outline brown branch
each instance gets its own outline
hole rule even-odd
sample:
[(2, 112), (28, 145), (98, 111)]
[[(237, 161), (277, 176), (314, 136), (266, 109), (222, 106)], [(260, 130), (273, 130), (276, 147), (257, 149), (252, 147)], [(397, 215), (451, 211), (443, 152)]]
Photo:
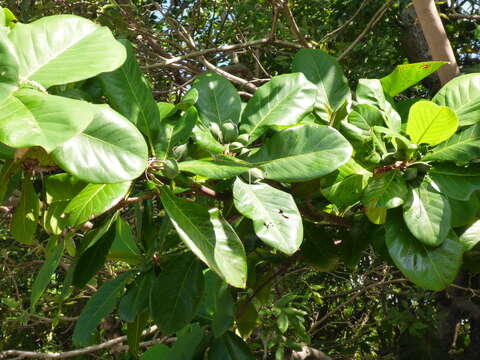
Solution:
[(362, 2), (350, 19), (349, 19), (339, 27), (336, 29), (326, 34), (321, 38), (319, 42), (325, 41), (328, 38), (336, 34), (344, 29), (358, 16), (361, 11), (366, 5), (369, 0), (363, 0)]
[(372, 288), (383, 286), (395, 283), (400, 283), (407, 282), (407, 279), (401, 278), (403, 279), (397, 279), (385, 281), (381, 281), (368, 285), (364, 287), (351, 297), (347, 300), (343, 302), (338, 306), (330, 311), (321, 318), (314, 323), (312, 325), (308, 333), (312, 336), (316, 334), (320, 330), (319, 328), (328, 318), (342, 309), (351, 303), (357, 298)]
[(290, 23), (292, 32), (294, 35), (300, 42), (304, 47), (308, 48), (312, 48), (312, 46), (305, 38), (301, 33), (300, 29), (288, 4), (288, 0), (280, 0), (280, 2), (286, 15), (288, 20)]
[[(0, 352), (0, 359), (4, 359), (15, 356), (20, 359), (24, 358), (47, 359), (62, 359), (76, 357), (87, 354), (110, 348), (127, 340), (127, 335), (112, 339), (100, 344), (65, 352), (56, 352), (58, 353), (50, 352), (39, 352), (16, 350), (8, 350)], [(142, 336), (144, 336), (152, 334), (158, 330), (158, 327), (155, 325), (150, 328), (142, 332)]]
[(466, 14), (462, 14), (454, 12), (450, 14), (447, 14), (448, 17), (454, 19), (463, 19), (476, 20), (480, 20), (480, 15), (474, 14), (470, 15)]
[(392, 5), (395, 0), (390, 0), (384, 4), (373, 16), (365, 28), (353, 42), (337, 57), (337, 61), (341, 61), (354, 49), (357, 44), (361, 42), (368, 33), (378, 22)]

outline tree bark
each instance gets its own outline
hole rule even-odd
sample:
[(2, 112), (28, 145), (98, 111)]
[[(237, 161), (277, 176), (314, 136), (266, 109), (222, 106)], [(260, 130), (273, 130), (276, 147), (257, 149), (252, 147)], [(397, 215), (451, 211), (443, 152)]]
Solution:
[(437, 61), (446, 61), (450, 63), (437, 70), (442, 85), (446, 83), (453, 78), (459, 75), (460, 73), (454, 54), (453, 50), (447, 36), (440, 17), (435, 4), (434, 0), (413, 0), (413, 4), (432, 55), (432, 60)]

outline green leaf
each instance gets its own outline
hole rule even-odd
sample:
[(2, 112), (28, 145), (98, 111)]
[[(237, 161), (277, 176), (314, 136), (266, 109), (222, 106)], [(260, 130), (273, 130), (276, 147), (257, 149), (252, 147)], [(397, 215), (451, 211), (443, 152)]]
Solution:
[(254, 360), (255, 358), (251, 352), (247, 344), (239, 337), (231, 332), (229, 332), (214, 341), (210, 348), (208, 355), (208, 360)]
[(177, 340), (171, 349), (162, 344), (157, 345), (151, 348), (142, 355), (141, 360), (193, 360), (198, 346), (205, 337), (203, 329), (197, 324), (190, 324), (189, 326), (183, 329), (177, 335)]
[(22, 183), (22, 193), (19, 202), (12, 219), (11, 232), (15, 240), (23, 244), (34, 244), (35, 241), (34, 236), (36, 231), (38, 218), (40, 214), (40, 201), (31, 181), (28, 176), (25, 175)]
[(348, 119), (341, 123), (347, 137), (360, 142), (367, 142), (372, 140), (375, 135), (373, 131), (375, 126), (380, 126), (384, 124), (384, 118), (381, 111), (372, 105), (368, 104), (358, 104), (352, 108), (352, 110), (348, 115)]
[(221, 76), (214, 73), (207, 73), (197, 78), (192, 87), (198, 91), (198, 98), (196, 105), (201, 119), (209, 128), (214, 123), (220, 128), (224, 123), (231, 122), (235, 124), (239, 123), (241, 108), (241, 100), (236, 89), (228, 80)]
[(471, 224), (477, 219), (477, 215), (480, 211), (480, 200), (477, 193), (474, 193), (468, 200), (464, 201), (457, 200), (452, 198), (447, 198), (450, 205), (452, 217), (451, 218), (451, 227), (456, 228), (466, 226)]
[(448, 164), (438, 164), (431, 168), (429, 172), (429, 175), (433, 181), (438, 187), (440, 192), (450, 198), (461, 200), (468, 200), (474, 191), (480, 189), (480, 166), (474, 165), (467, 167), (461, 167)]
[(175, 197), (171, 191), (166, 187), (162, 187), (160, 196), (162, 203), (180, 237), (191, 250), (204, 262), (221, 277), (230, 284), (236, 287), (245, 287), (246, 282), (247, 268), (245, 251), (242, 243), (233, 229), (223, 217), (218, 209), (213, 209), (209, 211), (201, 205)]
[(49, 152), (66, 141), (83, 131), (93, 119), (93, 112), (90, 104), (85, 102), (57, 96), (50, 95), (29, 89), (22, 89), (0, 104), (0, 141), (12, 147), (19, 148), (23, 147), (40, 146)]
[(113, 311), (124, 288), (126, 283), (132, 275), (132, 272), (125, 272), (114, 279), (103, 284), (83, 308), (79, 318), (75, 326), (72, 339), (74, 344), (78, 347), (84, 347), (91, 344), (94, 332), (102, 319)]
[(383, 111), (385, 115), (385, 122), (388, 128), (399, 133), (401, 126), (401, 118), (397, 111), (393, 107), (392, 105), (385, 96), (381, 82), (377, 79), (360, 79), (356, 91), (356, 95), (357, 101), (361, 104), (367, 103), (372, 105)]
[[(118, 308), (118, 314), (123, 321), (130, 322), (134, 322), (139, 315), (148, 309), (150, 293), (152, 290), (152, 286), (155, 276), (153, 272), (146, 273), (143, 273), (137, 277), (120, 301)], [(173, 294), (169, 295), (173, 297)]]
[(453, 110), (444, 106), (439, 106), (429, 101), (418, 101), (410, 109), (406, 131), (414, 143), (417, 144), (426, 143), (433, 146), (443, 142), (451, 137), (456, 131), (458, 127), (458, 118)]
[[(199, 92), (194, 85), (182, 98), (181, 100), (175, 107), (180, 110), (186, 110), (196, 104), (199, 98)], [(163, 120), (163, 117), (160, 118)]]
[(157, 142), (154, 145), (157, 158), (165, 160), (167, 159), (169, 154), (175, 146), (183, 144), (187, 142), (199, 117), (197, 111), (194, 107), (189, 107), (179, 118), (173, 117), (164, 119), (162, 118), (161, 124), (162, 130), (159, 135)]
[(438, 61), (431, 61), (429, 62), (423, 62), (398, 65), (392, 73), (380, 79), (383, 89), (388, 95), (392, 97), (397, 95), (428, 76), (446, 64), (448, 62)]
[(292, 254), (298, 250), (303, 240), (303, 230), (302, 219), (292, 195), (274, 188), (266, 184), (250, 185), (237, 178), (233, 187), (234, 204), (239, 212), (253, 221), (255, 233), (264, 242), (270, 246), (287, 254)]
[(480, 156), (480, 124), (472, 126), (453, 136), (445, 142), (435, 147), (432, 152), (423, 157), (423, 160), (428, 161), (436, 160), (437, 161), (454, 161), (460, 163), (467, 162)]
[(87, 184), (68, 174), (63, 173), (50, 176), (45, 180), (46, 196), (46, 201), (48, 205), (43, 214), (43, 227), (48, 232), (55, 235), (60, 235), (67, 225), (67, 220), (64, 215), (64, 211), (67, 205)]
[(298, 73), (286, 74), (274, 77), (267, 83), (259, 88), (248, 102), (246, 107), (243, 111), (240, 126), (240, 132), (248, 134), (248, 142), (251, 143), (262, 135), (273, 125), (282, 126), (293, 125), (297, 123), (311, 110), (315, 100), (317, 92), (317, 88), (305, 78), (304, 74)]
[(20, 78), (36, 81), (47, 88), (53, 85), (65, 84), (89, 78), (106, 71), (111, 71), (117, 68), (124, 62), (126, 57), (124, 48), (116, 41), (108, 28), (99, 26), (91, 21), (77, 16), (69, 15), (56, 15), (42, 18), (29, 24), (17, 24), (9, 34), (10, 40), (15, 44), (19, 60)]
[(46, 259), (35, 278), (33, 285), (30, 297), (30, 307), (33, 311), (37, 302), (40, 298), (47, 287), (50, 281), (52, 275), (54, 274), (64, 252), (64, 242), (62, 238), (56, 245), (54, 249), (50, 255)]
[(110, 249), (108, 256), (109, 259), (124, 261), (130, 264), (137, 264), (141, 262), (142, 258), (138, 247), (133, 236), (130, 226), (128, 223), (119, 218), (116, 223), (116, 233), (114, 241)]
[(186, 326), (194, 318), (198, 311), (203, 296), (204, 286), (202, 268), (201, 264), (195, 256), (188, 253), (171, 260), (157, 278), (153, 280), (150, 296), (150, 312), (155, 322), (159, 327), (163, 333), (172, 334)]
[(412, 234), (422, 243), (429, 246), (438, 246), (442, 244), (451, 229), (451, 211), (450, 206), (446, 198), (441, 194), (434, 190), (430, 184), (423, 182), (419, 187), (411, 189), (409, 200), (405, 205), (403, 214), (405, 223)]
[(451, 231), (440, 247), (430, 248), (415, 239), (410, 233), (399, 217), (389, 219), (385, 226), (386, 228), (386, 242), (389, 253), (395, 264), (406, 277), (417, 285), (427, 289), (438, 291), (443, 289), (453, 282), (461, 266), (463, 250), (461, 245), (454, 233)]
[(282, 130), (266, 141), (259, 151), (247, 159), (261, 169), (265, 178), (285, 182), (294, 182), (310, 180), (331, 173), (349, 160), (352, 153), (352, 148), (348, 141), (336, 130), (330, 127), (311, 124), (312, 125), (302, 125)]
[[(14, 46), (6, 36), (0, 32), (0, 103), (4, 101), (7, 98), (18, 88), (19, 72), (18, 62)], [(0, 8), (0, 13), (4, 14), (3, 12)]]
[(138, 358), (138, 354), (140, 350), (140, 343), (142, 336), (143, 329), (145, 328), (149, 321), (149, 314), (146, 312), (138, 315), (135, 319), (135, 321), (127, 324), (127, 337), (128, 347), (129, 353), (133, 355), (136, 358)]
[(225, 146), (219, 143), (215, 138), (207, 127), (207, 126), (200, 122), (197, 122), (196, 126), (193, 129), (194, 138), (197, 145), (202, 148), (211, 153), (219, 154), (223, 154), (225, 151)]
[(465, 126), (478, 123), (480, 116), (480, 73), (474, 73), (457, 77), (448, 82), (434, 97), (432, 101), (438, 105), (443, 106), (447, 106), (455, 111), (460, 121), (460, 126)]
[(480, 220), (477, 220), (472, 224), (463, 232), (459, 238), (459, 240), (463, 247), (464, 251), (468, 251), (474, 248), (480, 241)]
[(236, 158), (225, 155), (219, 155), (212, 158), (206, 159), (185, 161), (179, 163), (179, 170), (188, 172), (212, 179), (228, 179), (246, 172), (253, 167), (251, 164)]
[(277, 320), (277, 324), (278, 328), (283, 335), (288, 329), (289, 325), (289, 319), (287, 314), (283, 312), (278, 316)]
[(95, 113), (92, 121), (84, 131), (55, 149), (52, 154), (58, 165), (66, 171), (86, 182), (101, 184), (124, 182), (135, 179), (143, 173), (147, 165), (148, 155), (148, 148), (141, 133), (136, 128), (122, 116), (105, 105), (95, 105), (94, 109)]
[(117, 111), (131, 122), (136, 125), (141, 132), (149, 138), (152, 143), (156, 142), (158, 138), (160, 130), (160, 113), (150, 88), (138, 65), (133, 46), (126, 40), (120, 40), (127, 54), (127, 58), (123, 65), (115, 71), (101, 74), (100, 77), (104, 91), (110, 105)]
[(95, 244), (90, 247), (83, 253), (81, 255), (76, 264), (73, 279), (73, 283), (77, 288), (82, 289), (90, 280), (104, 265), (109, 251), (115, 237), (115, 227), (111, 226), (108, 230)]
[(337, 181), (330, 186), (322, 188), (321, 191), (324, 197), (333, 204), (342, 212), (343, 212), (353, 205), (360, 201), (364, 190), (367, 184), (370, 175), (362, 174), (355, 174), (343, 178), (339, 177)]
[(105, 212), (114, 206), (125, 197), (130, 187), (130, 182), (124, 182), (126, 183), (108, 184), (89, 184), (69, 202), (64, 211), (68, 215), (67, 222), (70, 226), (75, 226), (83, 223)]
[(408, 195), (408, 189), (405, 181), (402, 175), (397, 170), (393, 170), (373, 177), (365, 190), (363, 195), (362, 202), (365, 206), (372, 207), (382, 207), (389, 209), (397, 207), (403, 204)]
[(316, 99), (317, 107), (320, 111), (321, 118), (330, 122), (330, 115), (344, 104), (345, 101), (350, 101), (351, 95), (347, 80), (339, 64), (335, 58), (321, 50), (315, 49), (301, 49), (295, 56), (293, 60), (293, 72), (302, 72), (309, 81), (316, 85), (318, 90)]

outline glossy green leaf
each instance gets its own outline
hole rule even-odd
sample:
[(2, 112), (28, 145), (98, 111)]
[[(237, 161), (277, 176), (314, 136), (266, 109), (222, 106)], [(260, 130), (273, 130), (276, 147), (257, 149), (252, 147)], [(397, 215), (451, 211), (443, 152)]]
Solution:
[(72, 15), (59, 15), (44, 17), (29, 24), (17, 24), (9, 34), (10, 40), (14, 43), (17, 50), (21, 78), (35, 81), (47, 88), (53, 85), (65, 84), (89, 78), (106, 71), (111, 71), (119, 67), (125, 60), (126, 55), (123, 47), (116, 41), (108, 28), (100, 26), (87, 19)]
[(154, 145), (157, 158), (165, 160), (173, 148), (178, 145), (186, 143), (191, 135), (198, 118), (197, 110), (193, 107), (189, 107), (180, 117), (172, 117), (164, 119), (162, 118), (161, 124), (162, 130), (159, 135), (158, 139)]
[(221, 76), (214, 73), (207, 73), (197, 78), (192, 87), (198, 91), (198, 99), (196, 103), (196, 108), (198, 109), (201, 121), (210, 127), (213, 122), (219, 127), (226, 122), (230, 122), (237, 124), (239, 121), (241, 109), (241, 101), (237, 91), (233, 85), (228, 80)]
[(472, 126), (461, 132), (454, 135), (449, 139), (441, 144), (435, 147), (432, 152), (426, 154), (422, 159), (426, 161), (443, 161), (466, 162), (476, 158), (480, 157), (480, 124)]
[(197, 160), (192, 160), (181, 162), (179, 164), (179, 169), (181, 170), (212, 179), (226, 179), (231, 178), (246, 172), (253, 167), (251, 164), (236, 158), (224, 155), (218, 155), (213, 158)]
[(134, 322), (139, 315), (148, 309), (150, 294), (152, 290), (152, 286), (155, 276), (153, 272), (146, 273), (143, 273), (137, 277), (120, 301), (118, 308), (118, 314), (123, 321), (130, 322)]
[(401, 126), (401, 117), (388, 100), (385, 95), (380, 80), (374, 79), (360, 79), (356, 91), (356, 95), (357, 101), (361, 104), (367, 103), (372, 105), (383, 111), (385, 115), (385, 122), (387, 127), (399, 133)]
[(43, 217), (43, 227), (48, 232), (55, 235), (60, 235), (67, 225), (67, 220), (64, 215), (64, 211), (67, 205), (87, 184), (68, 174), (64, 173), (50, 176), (45, 181), (47, 207), (44, 212)]
[(478, 123), (480, 118), (480, 73), (474, 73), (457, 77), (448, 82), (434, 97), (432, 101), (441, 106), (447, 106), (455, 111), (460, 121), (460, 126), (465, 126)]
[(418, 101), (410, 109), (406, 131), (407, 133), (415, 144), (425, 143), (434, 146), (450, 138), (456, 131), (458, 127), (458, 118), (453, 110), (444, 106), (441, 107), (429, 101)]
[(477, 220), (472, 224), (460, 235), (459, 240), (463, 247), (464, 251), (468, 251), (474, 248), (480, 241), (480, 220)]
[(351, 95), (348, 82), (337, 60), (323, 51), (318, 49), (301, 49), (294, 57), (292, 66), (294, 72), (302, 72), (308, 80), (317, 86), (318, 91), (316, 101), (317, 107), (320, 111), (321, 118), (330, 122), (330, 115), (340, 107), (342, 106), (344, 102), (350, 100)]
[(373, 177), (366, 188), (363, 195), (362, 202), (365, 206), (372, 207), (383, 207), (387, 209), (398, 207), (404, 203), (408, 195), (408, 189), (405, 181), (402, 175), (397, 170), (393, 170)]
[(364, 142), (371, 141), (374, 135), (374, 126), (380, 126), (384, 124), (384, 119), (381, 111), (372, 105), (368, 104), (358, 104), (352, 108), (352, 110), (348, 115), (347, 120), (342, 121), (343, 132), (347, 137), (360, 142)]
[(293, 125), (299, 122), (312, 108), (314, 104), (317, 92), (316, 86), (309, 82), (302, 73), (298, 73), (277, 76), (267, 83), (259, 88), (248, 102), (246, 107), (242, 114), (240, 129), (241, 133), (246, 133), (248, 136), (248, 142), (251, 143), (265, 133), (269, 127), (274, 125), (281, 126)]
[(388, 95), (392, 97), (397, 95), (403, 91), (414, 85), (434, 72), (446, 64), (448, 62), (438, 61), (432, 61), (428, 62), (423, 62), (408, 64), (397, 65), (393, 72), (380, 79), (383, 89)]
[(247, 268), (245, 251), (242, 243), (233, 229), (230, 225), (221, 215), (218, 209), (209, 210), (199, 204), (175, 197), (171, 191), (167, 187), (163, 187), (160, 195), (162, 203), (180, 237), (191, 250), (203, 261), (222, 278), (230, 284), (236, 287), (245, 287), (246, 282)]
[(31, 181), (28, 176), (24, 175), (24, 180), (23, 178), (21, 196), (13, 217), (11, 225), (11, 232), (15, 240), (23, 244), (34, 244), (35, 240), (34, 236), (37, 228), (37, 223), (40, 212), (40, 201)]
[(356, 174), (347, 177), (336, 182), (333, 185), (320, 189), (324, 197), (333, 204), (342, 212), (351, 206), (360, 201), (363, 191), (368, 183), (368, 177), (364, 175)]
[(311, 124), (312, 125), (301, 125), (283, 130), (266, 141), (259, 151), (247, 159), (263, 171), (263, 176), (268, 179), (286, 182), (294, 182), (310, 180), (327, 174), (335, 170), (348, 161), (352, 153), (352, 148), (348, 141), (336, 130), (330, 127)]
[(411, 189), (410, 196), (404, 207), (404, 220), (411, 233), (422, 243), (429, 246), (440, 246), (446, 238), (451, 228), (451, 211), (450, 206), (446, 198), (441, 194), (434, 190), (430, 184), (424, 182), (419, 187)]
[(133, 236), (130, 226), (128, 223), (119, 218), (116, 223), (116, 233), (114, 241), (110, 249), (108, 256), (109, 259), (118, 260), (126, 262), (130, 264), (137, 264), (141, 262), (142, 258), (138, 247)]
[(102, 319), (113, 311), (124, 288), (126, 283), (133, 274), (130, 272), (125, 272), (114, 279), (104, 283), (87, 303), (83, 309), (75, 326), (72, 339), (74, 344), (79, 347), (84, 347), (90, 345), (93, 339), (93, 334)]
[(12, 147), (19, 148), (23, 147), (40, 146), (49, 152), (66, 141), (83, 131), (93, 119), (93, 113), (91, 105), (85, 102), (57, 96), (50, 95), (29, 89), (24, 89), (19, 91), (0, 104), (0, 141)]
[(234, 204), (239, 212), (253, 221), (255, 233), (264, 242), (270, 246), (287, 254), (292, 254), (298, 250), (303, 240), (303, 226), (301, 216), (293, 198), (290, 194), (274, 188), (266, 184), (250, 185), (237, 178), (233, 187)]
[[(0, 32), (0, 103), (13, 93), (18, 87), (19, 75), (19, 71), (18, 62), (14, 46), (6, 36)], [(0, 13), (4, 13), (3, 12), (0, 8)]]
[(105, 105), (95, 105), (95, 114), (92, 121), (83, 132), (61, 145), (53, 151), (52, 155), (59, 166), (68, 172), (85, 182), (103, 184), (124, 182), (135, 179), (143, 173), (147, 165), (148, 155), (148, 148), (141, 133), (136, 128), (122, 116)]
[(365, 213), (368, 219), (373, 223), (379, 225), (383, 224), (386, 222), (387, 210), (385, 207), (365, 207)]
[(121, 44), (126, 51), (127, 55), (127, 59), (121, 67), (111, 72), (101, 74), (100, 77), (104, 91), (110, 105), (117, 111), (138, 127), (138, 129), (154, 143), (155, 143), (159, 135), (160, 129), (160, 113), (150, 87), (141, 71), (137, 61), (133, 46), (126, 40), (120, 40)]
[(52, 276), (55, 272), (59, 263), (64, 252), (64, 242), (62, 238), (56, 245), (52, 253), (48, 255), (34, 280), (30, 297), (30, 308), (34, 309), (36, 304), (44, 292), (50, 282)]
[(440, 192), (450, 198), (461, 200), (468, 200), (474, 191), (480, 189), (480, 166), (475, 165), (467, 167), (461, 167), (448, 164), (438, 164), (431, 168), (429, 172), (429, 175), (434, 182), (438, 187)]
[(107, 258), (107, 255), (115, 238), (115, 227), (111, 226), (108, 230), (97, 242), (82, 253), (77, 262), (75, 268), (72, 282), (77, 288), (82, 289), (90, 280), (103, 266)]
[(64, 211), (68, 216), (67, 221), (70, 226), (75, 226), (85, 222), (105, 212), (114, 206), (125, 197), (130, 187), (130, 182), (124, 182), (126, 183), (108, 184), (89, 184), (76, 195), (68, 204)]
[(225, 146), (219, 143), (215, 138), (207, 127), (207, 126), (199, 122), (193, 129), (194, 139), (197, 145), (201, 148), (211, 153), (216, 154), (223, 154), (225, 151)]
[(417, 240), (413, 237), (401, 219), (399, 217), (389, 219), (386, 225), (386, 242), (389, 253), (395, 264), (406, 277), (417, 285), (427, 289), (438, 291), (443, 289), (453, 282), (456, 277), (462, 262), (463, 249), (457, 237), (451, 232), (440, 246), (433, 248), (428, 247)]
[(150, 294), (150, 312), (155, 322), (159, 327), (163, 333), (172, 334), (186, 326), (193, 319), (197, 313), (202, 299), (204, 288), (204, 282), (201, 264), (195, 256), (187, 253), (173, 259), (153, 282)]
[[(192, 106), (196, 104), (199, 98), (199, 92), (195, 86), (194, 86), (183, 96), (181, 100), (175, 107), (178, 109), (182, 110), (186, 110), (190, 108)], [(163, 117), (160, 118), (163, 120)]]

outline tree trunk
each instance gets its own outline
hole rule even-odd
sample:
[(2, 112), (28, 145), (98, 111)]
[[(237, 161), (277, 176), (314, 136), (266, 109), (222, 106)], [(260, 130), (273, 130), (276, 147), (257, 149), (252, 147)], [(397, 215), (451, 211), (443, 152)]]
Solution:
[(434, 0), (413, 0), (414, 6), (423, 31), (432, 55), (432, 60), (437, 61), (447, 61), (449, 63), (438, 70), (439, 77), (442, 84), (446, 83), (453, 78), (459, 75), (460, 73), (454, 54), (453, 50), (447, 36), (435, 4)]

